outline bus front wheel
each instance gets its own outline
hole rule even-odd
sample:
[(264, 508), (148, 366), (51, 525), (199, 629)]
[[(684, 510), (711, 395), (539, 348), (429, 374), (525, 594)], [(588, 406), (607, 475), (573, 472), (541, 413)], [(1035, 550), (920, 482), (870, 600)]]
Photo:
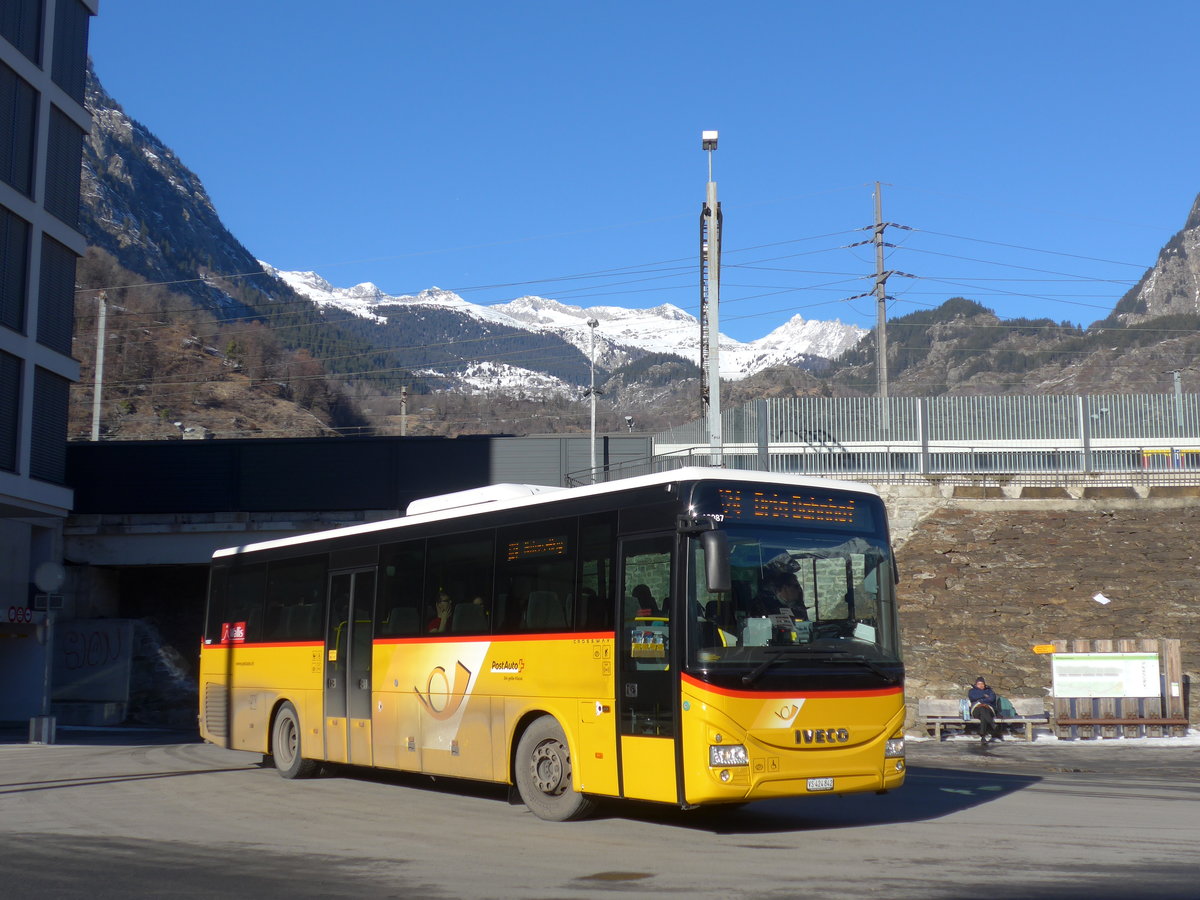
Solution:
[(293, 779), (310, 777), (316, 773), (319, 764), (316, 760), (306, 759), (301, 756), (301, 735), (298, 715), (293, 705), (286, 701), (278, 710), (273, 726), (271, 748), (276, 768), (284, 778)]
[(572, 783), (572, 769), (568, 745), (561, 727), (552, 716), (542, 716), (530, 724), (518, 743), (514, 771), (515, 781), (522, 800), (533, 813), (543, 819), (553, 821), (568, 821), (586, 817), (594, 808), (594, 801), (574, 790)]

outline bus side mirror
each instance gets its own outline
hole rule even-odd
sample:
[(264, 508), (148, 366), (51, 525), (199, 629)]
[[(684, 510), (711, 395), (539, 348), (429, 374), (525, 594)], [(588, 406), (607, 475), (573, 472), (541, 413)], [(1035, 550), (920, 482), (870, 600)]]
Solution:
[(700, 538), (704, 553), (707, 588), (709, 592), (727, 592), (731, 590), (731, 575), (729, 561), (729, 550), (728, 535), (722, 531), (713, 530), (701, 532)]

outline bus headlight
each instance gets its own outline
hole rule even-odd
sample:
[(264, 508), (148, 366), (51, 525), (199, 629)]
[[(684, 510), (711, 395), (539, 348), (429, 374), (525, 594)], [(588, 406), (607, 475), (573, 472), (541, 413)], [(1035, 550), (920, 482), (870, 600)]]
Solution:
[(748, 766), (748, 756), (745, 746), (741, 744), (710, 746), (710, 766), (715, 767), (740, 766)]
[(904, 743), (904, 738), (894, 738), (887, 740), (885, 748), (885, 758), (901, 758), (905, 756)]

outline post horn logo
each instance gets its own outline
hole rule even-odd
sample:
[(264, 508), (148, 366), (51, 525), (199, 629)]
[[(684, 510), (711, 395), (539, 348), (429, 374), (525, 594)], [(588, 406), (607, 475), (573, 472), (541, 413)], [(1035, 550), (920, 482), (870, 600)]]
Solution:
[[(457, 660), (452, 690), (445, 667), (438, 666), (431, 670), (424, 693), (419, 687), (414, 686), (414, 692), (430, 716), (436, 720), (442, 721), (451, 718), (460, 708), (464, 702), (472, 672)], [(435, 684), (439, 680), (441, 684), (435, 698)]]

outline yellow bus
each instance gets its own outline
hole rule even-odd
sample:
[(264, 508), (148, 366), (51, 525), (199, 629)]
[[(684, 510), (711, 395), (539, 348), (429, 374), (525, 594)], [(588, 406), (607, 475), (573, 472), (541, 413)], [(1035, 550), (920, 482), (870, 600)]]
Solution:
[(309, 777), (324, 761), (505, 783), (542, 819), (567, 820), (587, 815), (598, 798), (625, 798), (691, 807), (805, 795), (888, 791), (901, 785), (905, 776), (903, 678), (894, 589), (896, 578), (884, 505), (871, 487), (846, 482), (712, 468), (689, 468), (584, 487), (498, 485), (415, 501), (401, 518), (217, 551), (213, 559), (201, 658), (200, 725), (203, 738), (224, 747), (271, 755), (284, 778)]

